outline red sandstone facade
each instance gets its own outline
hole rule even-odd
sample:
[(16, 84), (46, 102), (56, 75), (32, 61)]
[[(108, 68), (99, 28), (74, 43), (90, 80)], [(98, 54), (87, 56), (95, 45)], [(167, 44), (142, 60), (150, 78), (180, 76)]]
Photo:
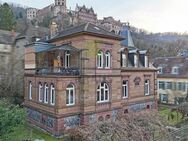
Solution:
[[(25, 53), (25, 104), (28, 108), (28, 120), (29, 122), (42, 128), (54, 135), (59, 136), (67, 130), (79, 125), (93, 123), (99, 120), (105, 120), (109, 118), (115, 119), (119, 112), (126, 114), (130, 111), (136, 111), (146, 109), (151, 109), (156, 108), (156, 69), (151, 66), (148, 59), (144, 59), (147, 63), (143, 61), (143, 56), (147, 56), (149, 58), (148, 52), (136, 51), (129, 48), (123, 47), (119, 44), (122, 38), (107, 32), (100, 32), (94, 30), (103, 30), (90, 24), (86, 24), (80, 32), (74, 31), (71, 28), (69, 34), (64, 34), (65, 32), (46, 43), (37, 43), (26, 46)], [(45, 65), (47, 61), (49, 65)]]

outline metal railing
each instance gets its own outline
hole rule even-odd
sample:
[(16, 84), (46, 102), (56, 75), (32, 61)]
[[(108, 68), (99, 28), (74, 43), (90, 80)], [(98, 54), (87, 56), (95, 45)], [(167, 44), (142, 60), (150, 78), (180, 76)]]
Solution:
[(75, 76), (80, 75), (80, 69), (76, 67), (71, 67), (67, 68), (63, 67), (57, 67), (59, 68), (55, 67), (50, 67), (48, 68), (37, 68), (36, 70), (36, 74), (43, 75), (48, 75), (52, 74), (55, 75), (53, 74), (58, 75), (66, 75)]

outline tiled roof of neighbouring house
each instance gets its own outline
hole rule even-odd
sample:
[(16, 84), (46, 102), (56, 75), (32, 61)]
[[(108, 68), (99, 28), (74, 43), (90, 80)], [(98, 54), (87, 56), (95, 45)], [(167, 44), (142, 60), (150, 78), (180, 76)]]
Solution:
[(48, 41), (50, 42), (56, 40), (60, 38), (61, 38), (74, 35), (84, 33), (90, 34), (103, 37), (116, 39), (119, 40), (123, 40), (124, 38), (113, 33), (106, 30), (91, 23), (87, 23), (74, 27), (70, 28), (66, 30), (64, 30), (60, 32), (53, 38)]
[(15, 38), (18, 34), (19, 33), (13, 33), (12, 31), (0, 30), (0, 44), (7, 44), (11, 45), (13, 42)]
[[(159, 77), (172, 77), (179, 78), (177, 77), (184, 78), (188, 78), (188, 57), (179, 56), (177, 57), (164, 57), (156, 58), (154, 61), (154, 66), (157, 68), (163, 69), (160, 71), (162, 71), (159, 75)], [(179, 69), (176, 71), (178, 71), (177, 73), (173, 73), (173, 69), (175, 68)]]

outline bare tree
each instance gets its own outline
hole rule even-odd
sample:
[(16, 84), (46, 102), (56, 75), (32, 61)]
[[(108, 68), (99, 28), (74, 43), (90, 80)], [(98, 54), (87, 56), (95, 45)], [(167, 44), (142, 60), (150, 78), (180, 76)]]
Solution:
[(159, 139), (162, 141), (167, 141), (168, 133), (168, 132), (165, 127), (165, 123), (166, 123), (159, 114), (156, 114), (156, 111), (151, 112), (143, 111), (145, 112), (131, 113), (127, 114), (123, 116), (124, 115), (119, 115), (115, 121), (111, 120), (104, 121), (89, 125), (76, 128), (72, 134), (71, 133), (72, 140), (83, 141), (87, 140), (88, 141), (153, 141), (155, 138), (163, 136)]

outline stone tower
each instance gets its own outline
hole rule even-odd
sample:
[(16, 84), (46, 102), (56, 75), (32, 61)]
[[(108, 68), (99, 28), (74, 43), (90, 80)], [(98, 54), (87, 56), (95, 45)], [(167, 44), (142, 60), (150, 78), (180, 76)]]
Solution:
[(55, 0), (54, 14), (54, 16), (58, 16), (56, 15), (66, 13), (67, 8), (66, 7), (66, 0)]
[(55, 6), (59, 6), (66, 7), (66, 0), (55, 0)]

